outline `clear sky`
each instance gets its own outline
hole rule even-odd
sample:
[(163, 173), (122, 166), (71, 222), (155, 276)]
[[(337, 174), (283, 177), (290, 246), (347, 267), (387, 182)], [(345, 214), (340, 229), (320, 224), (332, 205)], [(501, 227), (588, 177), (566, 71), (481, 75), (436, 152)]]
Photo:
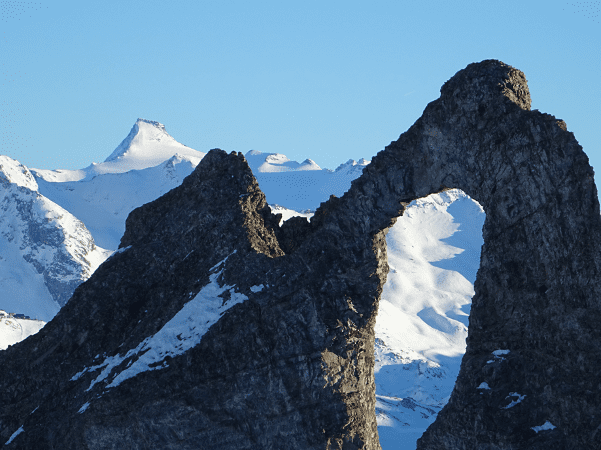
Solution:
[(333, 168), (349, 159), (370, 158), (414, 123), (429, 102), (438, 98), (441, 85), (468, 63), (496, 58), (526, 72), (534, 107), (564, 120), (584, 148), (597, 172), (601, 172), (601, 1), (528, 0), (318, 1), (105, 0), (101, 1), (40, 0), (36, 2), (0, 0), (0, 151), (30, 167), (76, 169), (104, 160), (126, 136), (138, 117), (159, 121), (176, 140), (202, 152), (217, 147), (225, 150), (279, 152), (299, 161), (310, 157), (322, 167)]

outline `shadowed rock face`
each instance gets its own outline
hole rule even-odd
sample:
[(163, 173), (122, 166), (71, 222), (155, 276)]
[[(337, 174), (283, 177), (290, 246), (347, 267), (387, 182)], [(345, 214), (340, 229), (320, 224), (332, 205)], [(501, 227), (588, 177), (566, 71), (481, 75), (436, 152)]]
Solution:
[[(242, 155), (212, 150), (180, 187), (131, 213), (121, 245), (124, 250), (106, 261), (41, 332), (0, 354), (0, 435), (10, 448), (335, 449), (379, 449), (375, 416), (374, 325), (387, 270), (385, 233), (411, 200), (450, 188), (459, 188), (480, 202), (487, 214), (483, 230), (484, 242), (471, 313), (467, 350), (451, 400), (418, 443), (419, 449), (492, 449), (595, 448), (601, 437), (601, 349), (599, 280), (601, 223), (593, 172), (584, 153), (563, 122), (531, 109), (525, 75), (499, 61), (484, 61), (461, 70), (441, 88), (441, 97), (428, 105), (419, 121), (375, 157), (345, 195), (322, 204), (311, 221), (291, 219), (280, 228)], [(188, 310), (198, 299), (203, 306), (213, 301), (215, 308)], [(539, 430), (547, 422), (556, 428)]]

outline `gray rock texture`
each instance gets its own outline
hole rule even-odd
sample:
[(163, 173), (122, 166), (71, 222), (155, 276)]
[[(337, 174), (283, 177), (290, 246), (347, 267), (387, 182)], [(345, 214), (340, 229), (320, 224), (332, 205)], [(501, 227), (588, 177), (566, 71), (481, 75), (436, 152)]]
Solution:
[[(380, 295), (388, 273), (385, 233), (411, 200), (450, 188), (460, 188), (480, 202), (486, 211), (481, 266), (476, 280), (466, 355), (451, 400), (419, 442), (419, 449), (560, 449), (599, 448), (601, 437), (601, 311), (599, 282), (601, 222), (597, 192), (587, 157), (563, 121), (531, 109), (525, 75), (500, 61), (484, 61), (461, 70), (441, 88), (441, 97), (428, 105), (419, 121), (375, 157), (345, 195), (322, 204), (310, 222), (293, 218), (279, 227), (242, 154), (211, 150), (181, 186), (130, 214), (119, 252), (104, 263), (42, 331), (0, 354), (0, 442), (12, 440), (5, 448), (121, 449), (379, 449), (375, 415), (374, 328)], [(119, 376), (154, 352), (140, 343), (163, 332), (190, 300), (215, 284), (225, 309), (196, 345), (179, 353), (162, 352), (147, 369), (118, 383)], [(210, 315), (189, 316), (189, 330), (202, 326)]]

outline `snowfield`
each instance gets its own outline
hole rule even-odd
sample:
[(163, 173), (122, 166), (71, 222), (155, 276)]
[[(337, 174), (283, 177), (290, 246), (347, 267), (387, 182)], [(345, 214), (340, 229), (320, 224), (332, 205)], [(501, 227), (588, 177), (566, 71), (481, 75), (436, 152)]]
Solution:
[(0, 311), (0, 350), (5, 350), (10, 346), (15, 344), (38, 332), (47, 322), (30, 319), (24, 319), (11, 317), (3, 311)]
[(462, 356), (465, 352), (473, 285), (479, 265), (485, 215), (480, 205), (460, 190), (451, 190), (413, 201), (386, 236), (390, 271), (383, 292), (376, 324), (376, 361), (375, 368), (378, 430), (383, 450), (414, 450), (417, 440), (435, 419), (437, 414), (448, 401), (458, 374)]

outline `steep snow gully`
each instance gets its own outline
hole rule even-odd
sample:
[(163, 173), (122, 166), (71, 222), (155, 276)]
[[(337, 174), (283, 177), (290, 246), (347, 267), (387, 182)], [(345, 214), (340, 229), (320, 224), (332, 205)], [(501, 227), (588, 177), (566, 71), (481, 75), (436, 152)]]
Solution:
[[(243, 155), (211, 150), (179, 187), (130, 213), (119, 251), (106, 261), (39, 333), (0, 353), (0, 435), (8, 448), (98, 449), (102, 448), (259, 449), (379, 449), (374, 376), (375, 320), (389, 269), (385, 234), (413, 200), (457, 187), (479, 202), (486, 212), (481, 260), (474, 288), (466, 353), (450, 400), (418, 442), (418, 449), (596, 449), (600, 445), (601, 299), (601, 221), (597, 192), (587, 157), (563, 121), (531, 109), (525, 74), (497, 60), (468, 65), (442, 86), (440, 98), (429, 104), (414, 125), (377, 155), (341, 198), (330, 197), (310, 219), (292, 218), (280, 225), (281, 216), (272, 214)], [(436, 312), (424, 307), (419, 316), (438, 327)], [(162, 348), (165, 341), (181, 341), (180, 352)], [(207, 318), (186, 312), (210, 308)]]

